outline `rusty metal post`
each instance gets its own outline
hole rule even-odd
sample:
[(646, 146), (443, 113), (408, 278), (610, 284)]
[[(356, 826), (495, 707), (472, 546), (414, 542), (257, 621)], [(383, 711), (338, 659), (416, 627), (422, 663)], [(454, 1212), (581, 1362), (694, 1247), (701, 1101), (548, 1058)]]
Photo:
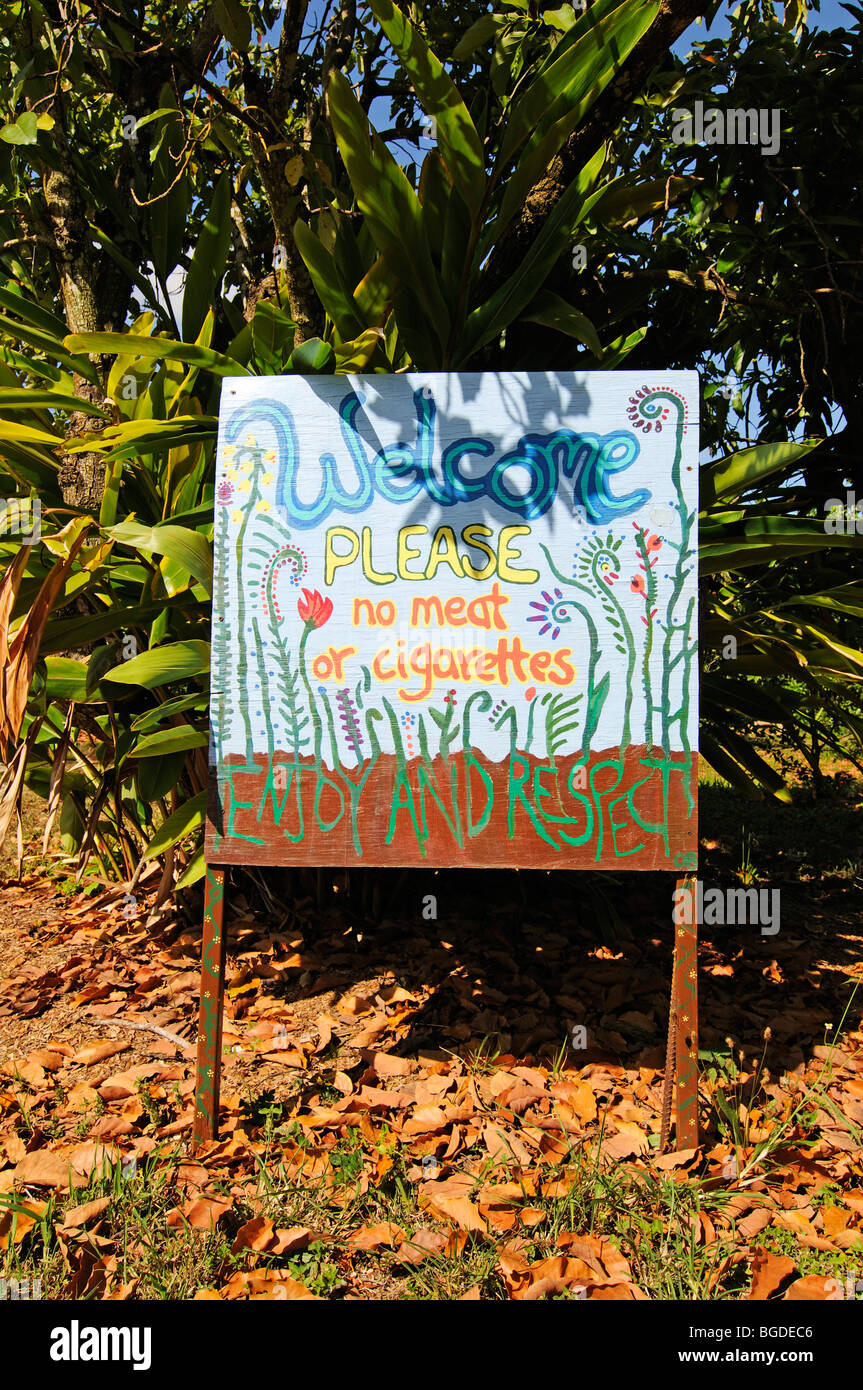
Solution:
[(205, 878), (204, 916), (202, 946), (195, 1105), (192, 1145), (193, 1149), (203, 1142), (217, 1138), (221, 1072), (222, 1020), (225, 976), (225, 945), (224, 922), (225, 868), (207, 864)]
[(673, 1088), (676, 1114), (675, 1130), (676, 1150), (698, 1146), (698, 1073), (697, 900), (696, 881), (689, 876), (677, 879), (675, 901), (683, 910), (675, 914), (674, 931), (673, 971), (661, 1123), (660, 1150), (665, 1151), (670, 1126)]

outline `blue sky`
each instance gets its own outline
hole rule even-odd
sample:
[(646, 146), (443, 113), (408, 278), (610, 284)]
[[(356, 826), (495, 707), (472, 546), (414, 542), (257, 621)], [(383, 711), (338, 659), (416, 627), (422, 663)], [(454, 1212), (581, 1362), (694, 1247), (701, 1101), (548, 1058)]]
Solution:
[[(843, 27), (852, 27), (855, 21), (837, 0), (821, 0), (820, 11), (811, 8), (808, 22), (810, 28), (833, 29)], [(724, 4), (709, 31), (711, 37), (720, 37), (730, 32), (726, 16), (735, 5)], [(705, 33), (704, 26), (692, 25), (684, 37), (690, 42), (696, 41)], [(780, 14), (784, 6), (777, 4), (775, 8)]]

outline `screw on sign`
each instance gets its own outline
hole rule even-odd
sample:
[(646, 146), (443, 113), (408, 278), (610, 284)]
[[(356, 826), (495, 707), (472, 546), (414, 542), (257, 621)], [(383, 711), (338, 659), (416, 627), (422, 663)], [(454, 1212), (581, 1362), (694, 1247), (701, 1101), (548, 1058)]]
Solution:
[[(692, 372), (620, 373), (405, 373), (396, 375), (233, 378), (223, 386), (217, 447), (211, 718), (212, 772), (206, 830), (205, 916), (195, 1138), (210, 1138), (217, 1130), (224, 965), (224, 869), (236, 865), (555, 868), (673, 872), (687, 893), (697, 862), (697, 628), (696, 553), (698, 380)], [(677, 1142), (689, 1148), (697, 1136), (697, 923), (693, 913), (676, 933), (662, 1140), (667, 1140), (677, 1077)], [(434, 895), (423, 898), (423, 917), (437, 920)], [(583, 1025), (573, 1025), (573, 1040), (587, 1046)]]

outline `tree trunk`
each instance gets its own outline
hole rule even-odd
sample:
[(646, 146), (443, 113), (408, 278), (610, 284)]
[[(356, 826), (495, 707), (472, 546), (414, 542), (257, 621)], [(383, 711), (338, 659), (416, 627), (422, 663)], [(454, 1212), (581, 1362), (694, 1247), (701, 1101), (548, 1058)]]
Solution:
[[(100, 331), (103, 327), (97, 293), (99, 265), (86, 215), (70, 160), (62, 104), (58, 96), (52, 107), (58, 158), (57, 167), (45, 171), (43, 183), (47, 212), (54, 243), (52, 251), (58, 275), (68, 330), (72, 333)], [(98, 511), (104, 488), (105, 464), (97, 453), (63, 455), (58, 479), (67, 505)], [(98, 405), (104, 404), (105, 362), (95, 361), (99, 377), (99, 384), (89, 383), (77, 375), (74, 379), (75, 394)], [(83, 413), (73, 413), (66, 438), (76, 438), (92, 429), (92, 418)]]

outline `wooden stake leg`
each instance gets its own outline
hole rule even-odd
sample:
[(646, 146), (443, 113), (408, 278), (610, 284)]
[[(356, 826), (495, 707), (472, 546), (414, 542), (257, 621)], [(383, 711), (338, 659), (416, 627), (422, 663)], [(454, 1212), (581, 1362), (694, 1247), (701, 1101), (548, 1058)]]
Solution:
[(193, 1149), (203, 1142), (217, 1138), (221, 1072), (222, 1022), (225, 975), (224, 901), (225, 897), (225, 869), (208, 864), (206, 868), (201, 970), (201, 977), (195, 1105), (192, 1145)]
[(699, 1141), (698, 1120), (698, 1067), (697, 898), (695, 880), (690, 879), (679, 881), (689, 894), (688, 920), (676, 926), (675, 941), (676, 1065), (675, 1070), (676, 1100), (676, 1148), (684, 1149), (697, 1147)]
[(697, 893), (695, 879), (684, 878), (677, 881), (675, 897), (674, 956), (665, 1081), (664, 1080), (660, 1147), (664, 1151), (670, 1126), (672, 1087), (674, 1088), (676, 1117), (675, 1134), (677, 1150), (698, 1147), (698, 1002), (697, 979)]

